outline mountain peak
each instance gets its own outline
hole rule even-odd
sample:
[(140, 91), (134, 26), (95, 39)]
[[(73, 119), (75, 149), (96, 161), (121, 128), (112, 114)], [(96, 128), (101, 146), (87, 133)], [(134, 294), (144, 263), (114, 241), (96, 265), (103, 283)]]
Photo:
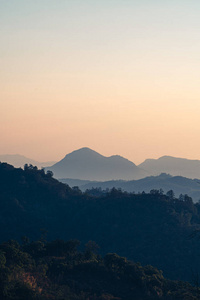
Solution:
[(70, 153), (66, 155), (64, 159), (68, 158), (70, 156), (77, 156), (81, 157), (85, 156), (89, 156), (94, 155), (103, 157), (102, 156), (102, 155), (97, 152), (93, 150), (88, 147), (82, 147), (82, 148), (75, 150)]
[(102, 181), (116, 179), (134, 179), (144, 177), (144, 171), (139, 169), (134, 163), (118, 155), (110, 156), (111, 157), (104, 156), (93, 150), (87, 147), (83, 147), (68, 154), (60, 161), (58, 162), (49, 169), (53, 171), (55, 177), (60, 178), (84, 179), (87, 180), (98, 180)]
[(81, 152), (85, 151), (83, 152), (89, 152), (87, 151), (92, 152), (90, 151), (95, 152), (97, 152), (88, 147), (83, 147), (81, 148), (80, 148), (76, 150), (75, 150), (72, 152), (79, 151), (83, 151)]

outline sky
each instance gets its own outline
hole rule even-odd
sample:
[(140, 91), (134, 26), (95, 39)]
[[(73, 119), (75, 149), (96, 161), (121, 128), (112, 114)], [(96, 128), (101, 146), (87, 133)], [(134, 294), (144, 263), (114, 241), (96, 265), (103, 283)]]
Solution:
[(39, 161), (59, 160), (72, 151), (82, 147), (89, 147), (106, 156), (119, 154), (138, 164), (148, 158), (156, 158), (165, 155), (195, 159), (200, 159), (200, 20), (200, 0), (167, 0), (163, 1), (153, 0), (87, 0), (83, 1), (75, 0), (0, 0), (0, 154), (21, 154)]

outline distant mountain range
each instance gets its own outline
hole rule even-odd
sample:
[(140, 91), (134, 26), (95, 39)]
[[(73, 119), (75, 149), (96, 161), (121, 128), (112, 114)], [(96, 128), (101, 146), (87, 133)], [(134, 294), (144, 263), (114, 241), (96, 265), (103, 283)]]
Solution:
[(0, 155), (0, 162), (5, 162), (12, 165), (17, 168), (22, 167), (22, 169), (25, 164), (32, 164), (33, 166), (37, 166), (38, 168), (45, 167), (50, 166), (48, 165), (52, 165), (56, 162), (52, 161), (46, 162), (39, 162), (32, 159), (26, 157), (22, 155), (16, 154), (14, 155)]
[(148, 173), (135, 165), (134, 163), (118, 155), (114, 155), (109, 157), (106, 157), (88, 148), (81, 148), (65, 156), (65, 158), (60, 161), (47, 169), (53, 171), (55, 178), (64, 178), (68, 177), (76, 179), (93, 180), (100, 180), (102, 181), (116, 179), (124, 179), (126, 180), (143, 178), (148, 175)]
[(176, 197), (179, 197), (180, 194), (186, 194), (193, 198), (194, 202), (198, 202), (200, 199), (200, 180), (194, 178), (194, 180), (179, 176), (172, 176), (168, 174), (162, 174), (158, 176), (152, 176), (148, 177), (138, 180), (126, 181), (120, 180), (100, 182), (96, 181), (91, 181), (67, 179), (60, 179), (61, 182), (66, 183), (71, 187), (75, 186), (79, 186), (79, 188), (83, 191), (87, 190), (85, 189), (100, 188), (104, 189), (120, 188), (125, 191), (130, 192), (144, 192), (148, 193), (154, 189), (160, 190), (161, 188), (165, 193), (170, 190), (174, 191)]
[(169, 174), (175, 176), (181, 176), (193, 179), (197, 178), (200, 179), (200, 160), (193, 160), (168, 156), (164, 156), (157, 159), (148, 159), (139, 165), (136, 165), (131, 161), (121, 156), (117, 155), (106, 157), (89, 148), (85, 147), (67, 154), (63, 159), (58, 162), (39, 162), (21, 155), (0, 155), (0, 161), (9, 163), (16, 167), (23, 167), (25, 163), (31, 164), (40, 168), (45, 166), (46, 170), (51, 170), (56, 178), (65, 178), (98, 181), (123, 180), (135, 180), (147, 177), (148, 176), (157, 176), (163, 173)]
[(157, 159), (147, 159), (137, 167), (144, 169), (152, 175), (158, 175), (162, 173), (167, 173), (176, 176), (183, 176), (189, 178), (199, 178), (200, 180), (200, 160), (193, 160), (168, 156), (164, 156)]
[(181, 176), (193, 179), (198, 178), (200, 179), (200, 160), (192, 160), (181, 158), (177, 158), (169, 156), (164, 156), (158, 159), (148, 159), (139, 165), (137, 166), (129, 160), (117, 155), (106, 157), (88, 148), (82, 148), (64, 156), (66, 157), (47, 169), (53, 171), (55, 178), (65, 178), (102, 181), (115, 180), (121, 179), (126, 180), (140, 179), (151, 175), (156, 176), (164, 173), (176, 176)]

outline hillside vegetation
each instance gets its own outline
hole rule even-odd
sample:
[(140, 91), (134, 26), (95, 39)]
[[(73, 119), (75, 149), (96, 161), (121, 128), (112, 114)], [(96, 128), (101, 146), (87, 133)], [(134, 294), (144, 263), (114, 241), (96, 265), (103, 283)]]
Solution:
[(89, 240), (93, 240), (99, 245), (101, 254), (115, 252), (134, 261), (139, 261), (143, 265), (150, 264), (162, 270), (167, 278), (197, 282), (200, 266), (200, 258), (199, 253), (200, 241), (194, 233), (200, 229), (200, 207), (198, 203), (194, 204), (191, 198), (186, 195), (179, 199), (174, 198), (173, 192), (169, 191), (165, 196), (162, 191), (153, 190), (148, 194), (144, 193), (138, 194), (126, 193), (119, 190), (103, 191), (96, 189), (82, 193), (77, 187), (71, 188), (53, 178), (51, 172), (45, 172), (32, 166), (25, 166), (24, 170), (15, 168), (6, 164), (0, 164), (0, 212), (1, 242), (11, 239), (20, 241), (22, 236), (26, 236), (31, 240), (38, 240), (42, 232), (46, 232), (46, 238), (50, 241), (54, 239), (79, 239), (83, 245)]
[(17, 242), (13, 240), (0, 244), (0, 300), (32, 300), (36, 299), (41, 300), (49, 299), (62, 300), (157, 300), (155, 299), (166, 300), (180, 299), (183, 300), (197, 300), (200, 296), (200, 289), (183, 282), (175, 282), (167, 280), (163, 277), (162, 272), (151, 266), (142, 267), (139, 263), (130, 262), (114, 253), (110, 253), (102, 257), (96, 253), (97, 245), (90, 241), (86, 244), (84, 251), (81, 252), (76, 249), (79, 244), (77, 240), (64, 241), (60, 240), (56, 240), (48, 243), (42, 239), (35, 242), (28, 243), (26, 238), (24, 238), (24, 244), (20, 246)]
[(127, 181), (122, 180), (102, 181), (104, 182), (98, 181), (75, 180), (73, 179), (59, 179), (61, 182), (69, 184), (71, 186), (78, 185), (83, 192), (88, 189), (97, 188), (107, 189), (118, 188), (128, 192), (136, 192), (136, 193), (145, 191), (147, 193), (154, 189), (158, 190), (162, 189), (165, 193), (170, 190), (173, 190), (177, 198), (181, 194), (186, 194), (193, 198), (194, 203), (200, 201), (200, 180), (196, 179), (191, 179), (179, 176), (172, 176), (168, 174), (163, 173), (158, 176), (151, 176), (143, 178), (143, 179)]

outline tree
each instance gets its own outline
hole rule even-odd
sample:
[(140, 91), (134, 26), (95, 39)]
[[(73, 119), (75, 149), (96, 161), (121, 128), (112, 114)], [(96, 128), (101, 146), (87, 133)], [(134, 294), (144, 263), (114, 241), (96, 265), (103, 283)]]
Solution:
[(182, 201), (184, 201), (184, 195), (181, 193), (179, 196), (179, 200)]
[(160, 191), (156, 189), (152, 189), (150, 192), (150, 194), (155, 195), (160, 195)]
[(53, 172), (49, 170), (48, 169), (46, 175), (48, 178), (52, 178), (53, 176)]
[(115, 253), (111, 253), (107, 254), (104, 258), (104, 262), (105, 266), (109, 269), (112, 269), (114, 271), (120, 270), (121, 271), (124, 267), (127, 261), (128, 260), (124, 257), (121, 257)]
[(0, 268), (3, 268), (5, 266), (6, 262), (6, 258), (3, 251), (0, 250)]
[(169, 190), (166, 194), (166, 196), (168, 196), (170, 200), (173, 200), (175, 198), (175, 194), (173, 190)]
[(80, 190), (78, 186), (73, 186), (75, 187), (72, 187), (73, 192), (77, 195), (81, 195), (82, 193), (82, 191)]

